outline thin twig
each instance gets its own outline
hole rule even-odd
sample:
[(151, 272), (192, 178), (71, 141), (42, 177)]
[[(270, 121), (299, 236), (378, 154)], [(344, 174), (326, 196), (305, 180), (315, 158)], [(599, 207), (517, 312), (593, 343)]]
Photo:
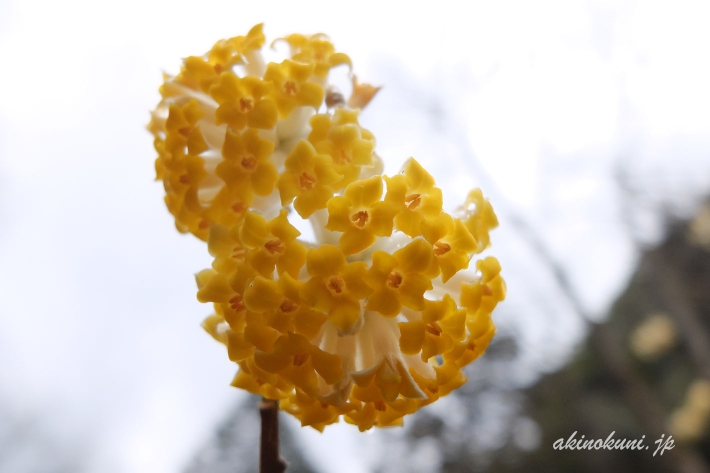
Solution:
[[(643, 425), (650, 440), (656, 440), (667, 433), (667, 422), (665, 412), (655, 392), (644, 381), (634, 368), (628, 356), (622, 348), (622, 343), (614, 331), (606, 324), (597, 324), (592, 327), (590, 335), (591, 346), (598, 354), (607, 372), (620, 388), (622, 395), (627, 399), (627, 404)], [(706, 461), (693, 449), (680, 447), (667, 452), (665, 457), (659, 457), (659, 462), (665, 462), (664, 470), (679, 473), (708, 473)]]
[(260, 460), (260, 473), (281, 473), (285, 472), (288, 464), (279, 454), (279, 432), (278, 409), (278, 401), (273, 400), (263, 399), (259, 405), (261, 421)]
[[(606, 370), (619, 385), (628, 405), (644, 426), (657, 439), (663, 434), (667, 424), (665, 413), (655, 393), (634, 370), (622, 348), (621, 342), (616, 339), (612, 330), (605, 324), (592, 324), (589, 337), (592, 347), (598, 354)], [(513, 217), (513, 223), (529, 237), (529, 243), (537, 251), (539, 256), (549, 267), (558, 286), (576, 311), (583, 319), (589, 321), (591, 317), (570, 281), (563, 266), (552, 256), (535, 230), (522, 219)], [(677, 448), (668, 453), (667, 470), (679, 473), (708, 473), (708, 468), (704, 459), (693, 450)]]

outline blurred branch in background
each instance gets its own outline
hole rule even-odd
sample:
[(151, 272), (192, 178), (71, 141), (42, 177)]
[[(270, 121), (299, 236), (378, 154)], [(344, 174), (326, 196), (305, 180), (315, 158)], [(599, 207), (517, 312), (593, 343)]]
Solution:
[[(557, 468), (565, 467), (580, 471), (644, 471), (707, 472), (710, 459), (710, 440), (707, 429), (710, 412), (710, 392), (706, 382), (710, 359), (707, 355), (710, 314), (707, 289), (710, 285), (710, 253), (689, 239), (689, 222), (675, 222), (661, 245), (644, 253), (641, 262), (628, 286), (616, 302), (606, 322), (592, 325), (589, 338), (573, 361), (564, 370), (546, 377), (527, 391), (529, 402), (527, 409), (540, 426), (543, 433), (542, 448), (525, 459), (526, 466)], [(560, 452), (550, 449), (557, 438), (567, 438), (574, 431), (587, 434), (587, 438), (605, 438), (610, 432), (616, 432), (615, 438), (635, 439), (645, 435), (645, 443), (654, 449), (653, 442), (663, 435), (676, 437), (676, 447), (661, 457), (654, 457), (646, 452), (620, 451)], [(492, 471), (517, 471), (513, 468), (502, 466)]]

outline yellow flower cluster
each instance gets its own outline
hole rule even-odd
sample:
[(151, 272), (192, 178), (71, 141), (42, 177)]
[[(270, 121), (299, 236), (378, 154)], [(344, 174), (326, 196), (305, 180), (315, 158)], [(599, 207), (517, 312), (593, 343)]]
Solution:
[[(232, 385), (281, 401), (281, 407), (318, 431), (342, 418), (362, 429), (401, 424), (402, 418), (462, 385), (466, 379), (461, 369), (483, 353), (496, 330), (490, 314), (506, 293), (496, 258), (470, 260), (489, 246), (489, 232), (499, 222), (480, 190), (472, 191), (463, 206), (451, 215), (442, 209), (442, 193), (431, 176), (415, 159), (409, 159), (397, 176), (383, 176), (373, 134), (359, 125), (358, 114), (378, 90), (353, 78), (353, 92), (347, 101), (327, 83), (332, 67), (351, 64), (348, 56), (336, 50), (325, 35), (284, 37), (291, 55), (280, 63), (265, 63), (261, 52), (265, 39), (259, 24), (246, 35), (220, 41), (206, 55), (186, 58), (179, 76), (166, 76), (149, 128), (155, 138), (157, 178), (164, 182), (167, 204), (179, 230), (206, 240), (214, 264), (197, 275), (199, 301), (214, 303), (215, 313), (204, 322), (205, 329), (227, 348), (229, 358), (240, 366)], [(313, 237), (302, 235), (302, 222), (311, 223)]]

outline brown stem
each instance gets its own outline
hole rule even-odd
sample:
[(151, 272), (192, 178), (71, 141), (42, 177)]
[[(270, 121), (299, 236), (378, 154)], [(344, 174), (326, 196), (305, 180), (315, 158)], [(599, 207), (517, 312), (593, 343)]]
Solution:
[(260, 473), (282, 473), (286, 471), (287, 463), (279, 454), (279, 433), (278, 410), (278, 401), (270, 400), (264, 398), (259, 405), (261, 420), (260, 462)]

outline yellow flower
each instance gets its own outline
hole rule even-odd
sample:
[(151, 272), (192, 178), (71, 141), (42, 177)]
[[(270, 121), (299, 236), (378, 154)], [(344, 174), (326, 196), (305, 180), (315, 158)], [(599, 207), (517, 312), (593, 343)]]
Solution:
[[(178, 229), (206, 240), (213, 266), (196, 274), (199, 301), (213, 303), (214, 313), (202, 323), (206, 331), (226, 348), (228, 358), (239, 367), (231, 385), (281, 402), (282, 408), (318, 431), (342, 418), (362, 430), (402, 424), (402, 419), (464, 384), (463, 368), (483, 353), (495, 332), (491, 312), (506, 295), (499, 262), (491, 256), (470, 264), (471, 258), (489, 246), (489, 232), (498, 222), (491, 206), (478, 189), (471, 192), (464, 206), (453, 215), (442, 211), (442, 193), (431, 176), (415, 159), (409, 159), (398, 176), (382, 176), (382, 162), (375, 152), (375, 136), (358, 123), (358, 110), (373, 98), (378, 89), (356, 82), (349, 103), (326, 82), (331, 67), (351, 63), (322, 35), (285, 37), (293, 55), (282, 62), (265, 64), (261, 51), (265, 38), (260, 24), (245, 35), (218, 41), (205, 55), (187, 57), (177, 77), (166, 75), (160, 90), (162, 98), (147, 127), (154, 136), (156, 174), (165, 187), (165, 201)], [(317, 113), (324, 100), (324, 90), (328, 92), (326, 113)], [(312, 238), (304, 230), (306, 222), (314, 229)]]
[(241, 225), (237, 225), (230, 229), (222, 225), (214, 224), (209, 228), (208, 247), (208, 251), (215, 259), (212, 265), (213, 269), (219, 273), (229, 275), (236, 271), (237, 264), (245, 262), (248, 249), (241, 239), (240, 234)]
[[(208, 237), (211, 224), (230, 226), (236, 223), (253, 203), (249, 192), (234, 186), (230, 189), (225, 188), (225, 182), (216, 175), (216, 169), (222, 161), (221, 151), (226, 139), (245, 126), (266, 129), (275, 127), (278, 112), (272, 101), (264, 100), (263, 96), (272, 86), (256, 76), (238, 78), (231, 69), (235, 64), (252, 71), (262, 70), (260, 49), (265, 40), (258, 24), (247, 35), (220, 41), (204, 56), (191, 56), (186, 59), (179, 76), (164, 75), (164, 83), (160, 88), (162, 99), (152, 116), (148, 129), (155, 135), (154, 145), (157, 152), (156, 169), (157, 178), (163, 180), (166, 192), (166, 205), (175, 218), (178, 231), (192, 233), (204, 240)], [(268, 173), (267, 179), (257, 178), (253, 184), (259, 195), (263, 195), (273, 177), (273, 170), (260, 166), (259, 173)], [(232, 124), (235, 129), (229, 129), (224, 123)]]
[(329, 155), (333, 158), (334, 169), (344, 177), (334, 186), (336, 190), (340, 190), (360, 177), (362, 167), (367, 167), (373, 165), (373, 156), (375, 143), (374, 136), (367, 130), (362, 128), (358, 122), (358, 110), (349, 110), (339, 107), (334, 112), (332, 117), (328, 114), (315, 115), (310, 122), (312, 129), (308, 139), (314, 146), (319, 153)]
[(307, 266), (310, 277), (301, 290), (301, 297), (315, 309), (329, 314), (329, 320), (335, 326), (339, 333), (346, 334), (352, 330), (360, 320), (361, 314), (361, 301), (370, 294), (371, 289), (365, 282), (366, 263), (362, 262), (347, 263), (343, 252), (340, 248), (330, 245), (323, 245), (319, 248), (308, 250), (308, 257)]
[(328, 200), (332, 197), (334, 192), (332, 185), (343, 177), (335, 171), (330, 156), (317, 154), (312, 145), (305, 140), (301, 140), (285, 160), (285, 170), (279, 179), (277, 184), (280, 194), (282, 205), (287, 205), (294, 200), (294, 207), (301, 217), (307, 218), (317, 210), (325, 208)]
[(198, 89), (205, 93), (209, 92), (210, 87), (216, 82), (222, 72), (230, 69), (237, 64), (250, 64), (259, 59), (253, 54), (261, 48), (265, 40), (262, 30), (263, 25), (259, 24), (252, 28), (246, 36), (239, 36), (217, 42), (205, 57), (199, 56), (190, 56), (185, 59), (180, 73), (176, 80), (194, 89)]
[(434, 186), (435, 182), (432, 176), (414, 159), (410, 158), (405, 164), (400, 174), (386, 179), (389, 194), (400, 203), (402, 210), (395, 219), (395, 225), (397, 229), (412, 237), (422, 236), (422, 223), (432, 220), (440, 215), (442, 211), (443, 197), (440, 189)]
[(420, 314), (409, 314), (415, 320), (398, 324), (401, 332), (400, 346), (404, 354), (413, 355), (421, 354), (421, 360), (426, 361), (432, 357), (450, 351), (454, 344), (463, 340), (466, 335), (466, 311), (458, 308), (452, 297), (446, 294), (441, 301), (435, 301), (425, 300), (425, 306)]
[(273, 87), (271, 83), (255, 77), (249, 76), (240, 78), (232, 72), (223, 72), (216, 83), (209, 89), (209, 94), (219, 105), (216, 111), (216, 125), (224, 123), (235, 129), (242, 129), (246, 126), (261, 129), (270, 129), (276, 125), (278, 118), (278, 109), (273, 100), (265, 97)]
[(229, 276), (211, 269), (203, 270), (195, 276), (199, 290), (196, 296), (200, 302), (213, 302), (216, 309), (230, 329), (226, 334), (243, 332), (246, 313), (243, 301), (244, 293), (256, 274), (246, 263), (237, 263), (237, 269)]
[(476, 266), (477, 270), (481, 272), (481, 276), (476, 282), (462, 285), (461, 304), (470, 312), (475, 314), (482, 313), (490, 314), (498, 303), (505, 298), (506, 289), (505, 284), (500, 275), (501, 267), (497, 259), (493, 257), (488, 257), (483, 260), (477, 261)]
[(374, 136), (357, 124), (357, 114), (351, 110), (337, 110), (332, 114), (319, 115), (328, 122), (324, 137), (312, 141), (320, 148), (317, 168), (323, 172), (315, 191), (309, 188), (315, 175), (301, 172), (295, 181), (284, 165), (285, 158), (294, 152), (298, 143), (311, 137), (315, 131), (308, 121), (323, 101), (324, 90), (331, 90), (323, 73), (328, 67), (349, 62), (346, 55), (335, 52), (331, 44), (321, 36), (287, 38), (295, 56), (279, 63), (265, 64), (261, 49), (265, 41), (262, 25), (256, 25), (248, 34), (217, 41), (204, 55), (188, 56), (177, 76), (165, 75), (160, 91), (162, 100), (152, 114), (148, 128), (155, 137), (154, 146), (158, 155), (155, 166), (157, 178), (163, 181), (166, 193), (165, 201), (179, 231), (192, 233), (203, 240), (208, 239), (210, 225), (233, 226), (242, 219), (247, 209), (274, 214), (280, 195), (274, 191), (275, 183), (282, 174), (281, 186), (285, 200), (296, 198), (296, 208), (305, 215), (324, 208), (328, 197), (355, 180), (376, 175), (383, 165), (374, 152)]
[(274, 148), (274, 143), (260, 138), (256, 129), (250, 129), (242, 133), (227, 130), (222, 151), (223, 160), (216, 168), (216, 175), (224, 181), (229, 188), (233, 188), (244, 196), (244, 200), (250, 203), (252, 198), (252, 192), (262, 197), (271, 194), (278, 178), (278, 173), (274, 164), (269, 160)]
[(276, 104), (280, 117), (286, 117), (298, 106), (309, 106), (317, 109), (322, 103), (324, 98), (323, 88), (318, 84), (308, 81), (314, 70), (314, 64), (302, 64), (285, 59), (281, 64), (270, 63), (267, 68), (264, 79), (273, 82), (274, 87), (270, 96)]
[(345, 255), (357, 253), (364, 250), (373, 244), (378, 237), (391, 236), (393, 227), (393, 219), (398, 209), (394, 203), (380, 200), (383, 190), (382, 179), (379, 175), (368, 179), (352, 183), (345, 190), (343, 196), (335, 196), (327, 202), (328, 214), (328, 220), (325, 228), (332, 231), (343, 232), (338, 242)]
[(327, 315), (314, 310), (300, 298), (300, 291), (304, 283), (292, 277), (287, 273), (283, 273), (276, 281), (259, 276), (255, 278), (252, 284), (245, 292), (244, 301), (246, 307), (251, 311), (262, 315), (266, 324), (284, 334), (292, 332), (311, 340), (317, 336), (327, 319)]
[(156, 139), (155, 146), (159, 156), (156, 162), (157, 179), (162, 179), (167, 193), (166, 203), (173, 214), (190, 216), (177, 222), (179, 231), (190, 231), (206, 235), (208, 226), (204, 225), (205, 219), (199, 201), (199, 192), (207, 178), (204, 158), (198, 156), (207, 148), (198, 123), (204, 114), (195, 100), (189, 100), (182, 104), (169, 104), (164, 124), (164, 139)]
[(431, 245), (423, 239), (416, 239), (408, 245), (392, 254), (382, 251), (375, 251), (372, 256), (372, 265), (367, 276), (369, 284), (376, 289), (367, 302), (365, 309), (376, 311), (387, 317), (393, 317), (400, 313), (403, 305), (413, 310), (423, 310), (425, 301), (424, 293), (432, 288), (431, 279), (437, 276), (438, 272), (435, 262)]
[(424, 236), (433, 246), (433, 252), (439, 265), (442, 279), (444, 283), (459, 271), (468, 268), (471, 254), (477, 251), (478, 246), (476, 241), (460, 218), (454, 219), (450, 214), (442, 213), (433, 220), (421, 220), (421, 230)]
[(354, 74), (352, 77), (352, 91), (351, 96), (348, 100), (348, 106), (354, 109), (363, 109), (374, 97), (381, 88), (382, 87), (376, 87), (366, 83), (360, 83)]
[(335, 52), (335, 48), (325, 35), (320, 34), (309, 37), (299, 34), (293, 34), (281, 39), (288, 43), (291, 48), (292, 56), (292, 60), (300, 62), (314, 64), (314, 74), (318, 77), (322, 79), (326, 78), (331, 68), (341, 64), (346, 64), (352, 69), (351, 59), (345, 54)]
[(265, 42), (265, 36), (263, 33), (263, 24), (257, 24), (250, 30), (246, 36), (238, 36), (223, 40), (218, 41), (207, 55), (209, 63), (215, 66), (218, 73), (238, 63), (248, 63), (259, 62), (258, 56), (253, 55), (259, 51)]
[(490, 245), (489, 231), (498, 226), (498, 220), (489, 201), (485, 200), (480, 189), (475, 189), (470, 192), (462, 209), (464, 214), (464, 223), (478, 243), (479, 248), (478, 252), (482, 251)]
[(275, 266), (279, 276), (285, 272), (296, 278), (306, 260), (306, 247), (296, 240), (301, 233), (287, 221), (288, 210), (281, 210), (279, 216), (267, 222), (261, 215), (248, 211), (240, 227), (240, 237), (246, 247), (251, 249), (246, 255), (246, 261), (255, 271), (265, 277), (272, 277)]

